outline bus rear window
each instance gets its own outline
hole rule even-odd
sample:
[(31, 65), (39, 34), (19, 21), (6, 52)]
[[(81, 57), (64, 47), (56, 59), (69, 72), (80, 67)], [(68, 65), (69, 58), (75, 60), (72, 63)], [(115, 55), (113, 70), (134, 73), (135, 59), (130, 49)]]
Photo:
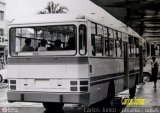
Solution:
[(56, 26), (44, 26), (30, 27), (18, 28), (14, 28), (10, 29), (10, 47), (11, 55), (25, 56), (38, 55), (75, 55), (76, 53), (76, 39), (77, 41), (76, 34), (76, 26), (72, 25), (58, 25)]

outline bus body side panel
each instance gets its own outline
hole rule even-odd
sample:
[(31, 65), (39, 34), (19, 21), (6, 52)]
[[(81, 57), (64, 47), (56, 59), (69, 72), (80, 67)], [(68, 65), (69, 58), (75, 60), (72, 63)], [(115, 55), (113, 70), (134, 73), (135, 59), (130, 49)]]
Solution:
[(115, 93), (119, 93), (119, 92), (123, 91), (124, 87), (124, 62), (123, 64), (124, 60), (122, 59), (115, 59), (103, 57), (100, 58), (92, 57), (90, 59), (89, 57), (90, 66), (92, 71), (90, 75), (90, 86), (91, 84), (90, 91), (90, 104), (92, 104), (102, 100), (106, 98), (108, 94), (108, 88), (110, 81), (110, 80), (114, 80), (115, 88)]
[(127, 87), (131, 88), (134, 87), (136, 83), (136, 79), (139, 79), (135, 77), (138, 77), (140, 75), (140, 71), (139, 58), (129, 58), (129, 86)]
[[(115, 92), (117, 93), (121, 91), (123, 91), (124, 85), (124, 60), (123, 58), (117, 59), (114, 58), (93, 56), (92, 54), (92, 50), (93, 48), (91, 42), (91, 29), (88, 28), (87, 30), (88, 46), (89, 62), (89, 66), (90, 84), (90, 104), (93, 104), (106, 98), (108, 94), (108, 88), (110, 81), (110, 80), (114, 80), (115, 88)], [(87, 23), (88, 25), (86, 26), (90, 27), (91, 26), (91, 22), (89, 21)], [(120, 78), (117, 77), (120, 76)]]

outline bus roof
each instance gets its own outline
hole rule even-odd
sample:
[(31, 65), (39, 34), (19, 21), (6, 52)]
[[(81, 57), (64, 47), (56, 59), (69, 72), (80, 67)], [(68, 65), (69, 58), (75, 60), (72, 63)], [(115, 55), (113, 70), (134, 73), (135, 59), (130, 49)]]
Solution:
[(40, 15), (36, 14), (38, 15), (34, 15), (27, 17), (19, 18), (14, 20), (9, 24), (11, 25), (15, 25), (30, 24), (36, 24), (45, 23), (43, 24), (48, 23), (63, 22), (79, 21), (87, 21), (83, 19), (76, 19), (76, 15), (60, 14), (38, 14)]
[[(120, 31), (129, 35), (131, 35), (138, 38), (142, 38), (141, 36), (129, 27), (126, 26), (125, 30), (124, 28), (116, 27), (117, 26), (110, 22), (99, 21), (101, 20), (97, 18), (93, 18), (92, 15), (86, 15), (88, 16), (82, 15), (66, 14), (38, 14), (40, 15), (36, 14), (38, 15), (34, 15), (27, 17), (20, 18), (13, 20), (10, 24), (9, 22), (9, 26), (24, 25), (41, 24), (57, 23), (74, 22), (84, 22), (88, 20), (99, 24), (104, 25), (111, 28), (116, 30), (119, 31)], [(122, 22), (118, 22), (116, 21), (120, 21), (116, 19), (115, 21), (114, 19), (116, 25), (117, 24)], [(123, 27), (125, 25), (124, 23)]]

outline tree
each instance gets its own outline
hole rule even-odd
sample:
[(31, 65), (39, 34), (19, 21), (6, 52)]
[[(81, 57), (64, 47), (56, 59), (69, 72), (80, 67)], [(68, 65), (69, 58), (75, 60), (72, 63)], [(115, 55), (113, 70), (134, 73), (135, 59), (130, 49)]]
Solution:
[(57, 4), (52, 1), (50, 3), (49, 1), (47, 7), (43, 10), (38, 13), (41, 14), (46, 14), (59, 13), (67, 13), (69, 11), (67, 7), (63, 6), (62, 6), (59, 4)]

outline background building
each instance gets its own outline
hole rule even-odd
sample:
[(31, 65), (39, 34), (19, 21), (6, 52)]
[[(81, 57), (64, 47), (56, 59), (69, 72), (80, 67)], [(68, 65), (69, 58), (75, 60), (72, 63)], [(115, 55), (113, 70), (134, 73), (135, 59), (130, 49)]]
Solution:
[(5, 7), (6, 5), (5, 0), (0, 0), (0, 45), (7, 45), (8, 43), (7, 29), (7, 24), (5, 12), (6, 12)]

